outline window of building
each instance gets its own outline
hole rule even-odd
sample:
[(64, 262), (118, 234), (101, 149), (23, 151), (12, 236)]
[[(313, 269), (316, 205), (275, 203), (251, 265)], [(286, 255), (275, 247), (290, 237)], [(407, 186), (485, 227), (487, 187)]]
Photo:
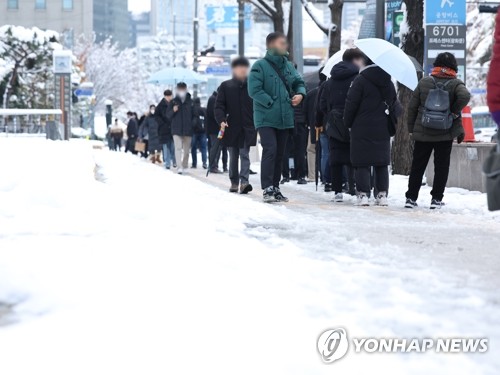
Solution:
[(64, 10), (73, 10), (73, 0), (64, 0), (62, 1), (63, 9)]
[(46, 9), (46, 0), (35, 0), (35, 9)]
[(8, 0), (7, 3), (7, 8), (10, 9), (18, 9), (18, 0)]

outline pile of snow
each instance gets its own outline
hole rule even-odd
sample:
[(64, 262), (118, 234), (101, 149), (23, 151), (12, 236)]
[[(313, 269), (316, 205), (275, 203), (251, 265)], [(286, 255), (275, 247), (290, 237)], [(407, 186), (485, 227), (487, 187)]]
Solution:
[[(337, 373), (359, 374), (381, 369), (387, 374), (494, 374), (500, 363), (493, 350), (484, 355), (390, 354), (350, 354), (332, 367), (321, 364), (316, 348), (317, 336), (328, 327), (344, 326), (352, 336), (417, 337), (488, 336), (492, 342), (500, 337), (500, 330), (494, 323), (499, 310), (488, 290), (477, 290), (474, 275), (441, 268), (441, 255), (431, 253), (399, 230), (409, 220), (418, 230), (430, 232), (442, 225), (439, 218), (420, 214), (404, 217), (400, 211), (368, 211), (350, 207), (322, 209), (316, 201), (281, 207), (261, 204), (249, 198), (229, 194), (196, 179), (175, 175), (130, 155), (100, 151), (93, 153), (86, 141), (50, 142), (37, 139), (0, 139), (0, 302), (12, 304), (17, 323), (0, 328), (1, 372), (11, 375), (42, 374), (221, 374), (326, 374)], [(456, 218), (445, 225), (460, 235), (461, 221)], [(405, 241), (406, 248), (388, 240), (391, 235)], [(375, 237), (369, 228), (379, 226), (384, 230)], [(300, 190), (286, 187), (288, 193), (298, 196)], [(435, 250), (449, 251), (447, 245), (437, 244)], [(461, 275), (458, 288), (456, 274)]]

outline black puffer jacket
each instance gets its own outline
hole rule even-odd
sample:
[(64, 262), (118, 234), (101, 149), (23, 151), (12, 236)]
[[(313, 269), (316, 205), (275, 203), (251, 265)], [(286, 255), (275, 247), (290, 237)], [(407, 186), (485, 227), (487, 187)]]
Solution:
[(156, 108), (155, 113), (155, 118), (158, 124), (159, 140), (160, 144), (166, 144), (172, 137), (171, 130), (171, 126), (169, 118), (167, 116), (168, 103), (164, 97), (160, 102)]
[(342, 61), (333, 67), (331, 71), (331, 78), (324, 83), (324, 87), (319, 103), (320, 109), (326, 118), (333, 109), (344, 111), (347, 95), (352, 83), (359, 73), (359, 69), (354, 64)]
[(218, 125), (226, 120), (229, 126), (225, 131), (224, 137), (222, 141), (225, 146), (242, 148), (245, 143), (250, 146), (255, 146), (257, 135), (253, 119), (253, 99), (248, 95), (247, 82), (241, 82), (235, 79), (230, 79), (222, 83), (219, 88), (215, 108), (215, 117)]
[[(197, 121), (198, 121), (198, 114), (194, 106), (193, 101), (189, 92), (183, 102), (179, 97), (175, 97), (169, 104), (167, 111), (167, 116), (171, 121), (171, 127), (173, 135), (182, 136), (187, 136), (191, 137), (193, 135), (193, 131)], [(174, 112), (174, 106), (178, 106), (179, 108), (177, 112)]]
[[(430, 90), (436, 87), (431, 77), (425, 77), (419, 81), (419, 83), (411, 98), (408, 108), (408, 131), (413, 134), (414, 141), (426, 142), (449, 141), (464, 133), (461, 116), (458, 116), (453, 122), (452, 128), (448, 130), (439, 130), (424, 128), (422, 124), (422, 119), (423, 109)], [(460, 115), (462, 110), (468, 103), (471, 97), (469, 92), (462, 81), (458, 79), (434, 77), (437, 83), (445, 83), (450, 80), (445, 89), (449, 92), (450, 98), (450, 109), (453, 114)]]
[(351, 129), (351, 161), (354, 167), (379, 166), (389, 166), (391, 161), (390, 150), (389, 116), (385, 112), (387, 107), (383, 102), (392, 103), (396, 100), (396, 91), (389, 74), (376, 65), (370, 65), (363, 70), (354, 81), (348, 93), (345, 108), (344, 117), (345, 125)]

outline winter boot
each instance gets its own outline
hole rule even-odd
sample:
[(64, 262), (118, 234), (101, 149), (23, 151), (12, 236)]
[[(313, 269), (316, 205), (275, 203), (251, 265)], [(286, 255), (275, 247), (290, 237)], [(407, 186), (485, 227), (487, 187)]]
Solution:
[(359, 193), (357, 199), (357, 204), (358, 206), (367, 207), (371, 204), (369, 204), (369, 199), (367, 194), (365, 193)]
[(445, 206), (445, 203), (440, 200), (434, 199), (432, 199), (430, 208), (431, 210), (440, 209)]
[(271, 203), (276, 202), (275, 195), (274, 186), (273, 188), (272, 186), (265, 189), (264, 188), (263, 194), (263, 198), (264, 202), (269, 203)]
[(324, 189), (324, 191), (328, 193), (328, 192), (332, 192), (333, 190), (333, 185), (330, 183), (326, 183)]
[(376, 199), (376, 205), (385, 207), (389, 205), (388, 202), (387, 193), (385, 192), (379, 192), (379, 193)]
[(405, 208), (412, 209), (417, 208), (418, 206), (417, 202), (409, 198), (407, 198), (406, 201)]
[(307, 180), (304, 178), (302, 177), (298, 179), (297, 184), (301, 185), (305, 185), (307, 184)]
[(285, 202), (285, 203), (289, 201), (289, 199), (282, 194), (279, 188), (274, 188), (274, 197), (277, 202)]
[(290, 178), (286, 177), (285, 177), (281, 180), (280, 184), (290, 183), (288, 182), (290, 182)]
[(229, 191), (231, 193), (237, 193), (239, 188), (238, 183), (232, 183), (230, 188)]
[(240, 189), (240, 194), (242, 194), (244, 195), (249, 193), (254, 190), (253, 189), (252, 185), (248, 183), (245, 184), (241, 184)]
[(342, 203), (344, 201), (343, 198), (343, 193), (336, 193), (335, 197), (334, 197), (333, 201), (337, 203)]

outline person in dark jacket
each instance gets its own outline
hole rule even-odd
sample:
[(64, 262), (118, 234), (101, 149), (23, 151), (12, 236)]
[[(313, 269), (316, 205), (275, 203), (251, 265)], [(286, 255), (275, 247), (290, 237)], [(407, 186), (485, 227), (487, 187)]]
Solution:
[(193, 131), (198, 115), (195, 110), (191, 96), (188, 92), (186, 83), (181, 82), (176, 85), (176, 96), (169, 104), (167, 111), (167, 117), (171, 122), (171, 126), (176, 152), (176, 159), (178, 166), (177, 173), (182, 174), (188, 167)]
[(297, 183), (302, 185), (307, 184), (306, 176), (307, 172), (306, 160), (306, 156), (308, 136), (308, 129), (306, 125), (306, 119), (303, 107), (305, 103), (302, 103), (298, 106), (294, 107), (295, 120), (295, 124), (292, 136), (289, 137), (287, 144), (285, 156), (283, 163), (283, 179), (281, 183), (286, 183), (291, 181), (289, 180), (297, 180)]
[(124, 133), (122, 128), (119, 123), (118, 119), (115, 119), (114, 123), (113, 125), (109, 127), (109, 135), (112, 141), (112, 147), (111, 149), (118, 152), (121, 150), (121, 146)]
[(156, 108), (155, 104), (150, 106), (150, 111), (143, 121), (139, 129), (139, 139), (143, 140), (147, 140), (147, 151), (151, 156), (151, 161), (154, 163), (161, 163), (160, 153), (162, 148), (159, 138), (159, 129), (157, 121), (155, 115)]
[(256, 145), (256, 140), (257, 136), (253, 121), (253, 102), (248, 93), (247, 81), (250, 65), (249, 60), (243, 57), (238, 57), (231, 63), (233, 78), (222, 83), (219, 88), (215, 108), (215, 114), (216, 120), (222, 130), (224, 128), (224, 136), (222, 140), (222, 144), (228, 147), (230, 156), (229, 176), (231, 183), (230, 192), (247, 194), (253, 190), (253, 188), (249, 181), (250, 171), (250, 147)]
[[(433, 63), (434, 67), (430, 77), (426, 77), (421, 80), (413, 94), (408, 107), (408, 131), (415, 142), (412, 166), (410, 175), (405, 207), (410, 208), (417, 207), (417, 200), (422, 183), (422, 179), (431, 155), (434, 151), (435, 175), (432, 192), (431, 209), (439, 209), (444, 205), (443, 201), (444, 193), (448, 178), (450, 165), (450, 160), (453, 142), (456, 137), (459, 144), (464, 140), (465, 134), (462, 124), (461, 112), (470, 100), (470, 94), (462, 81), (457, 78), (458, 65), (455, 57), (452, 53), (445, 52), (438, 55)], [(451, 129), (446, 130), (431, 129), (424, 126), (422, 121), (423, 109), (430, 91), (436, 88), (438, 83), (447, 84), (443, 87), (449, 93), (450, 103), (450, 110), (454, 119)]]
[(207, 110), (201, 106), (201, 102), (199, 98), (195, 98), (193, 101), (195, 110), (198, 114), (193, 131), (193, 135), (191, 147), (192, 163), (192, 168), (197, 169), (197, 152), (199, 148), (202, 158), (203, 168), (207, 169), (208, 166), (207, 161), (207, 136), (205, 127), (206, 115)]
[(288, 44), (285, 34), (275, 32), (268, 35), (266, 39), (267, 52), (265, 58), (257, 61), (252, 67), (248, 82), (248, 89), (250, 97), (254, 100), (254, 123), (259, 132), (263, 151), (261, 166), (261, 186), (264, 191), (263, 197), (266, 202), (272, 202), (277, 201), (284, 202), (288, 201), (281, 192), (279, 186), (281, 175), (282, 163), (289, 131), (294, 128), (294, 112), (293, 107), (300, 105), (306, 94), (306, 89), (304, 81), (287, 57)]
[(176, 167), (175, 149), (171, 129), (171, 124), (170, 120), (167, 116), (167, 111), (169, 103), (173, 100), (173, 94), (171, 90), (165, 90), (163, 99), (159, 103), (156, 108), (155, 115), (156, 120), (158, 124), (159, 141), (162, 146), (163, 158), (165, 165), (166, 169), (170, 169), (172, 165), (175, 169)]
[(350, 140), (349, 133), (344, 123), (343, 118), (347, 95), (352, 83), (359, 73), (359, 69), (364, 67), (364, 54), (358, 49), (355, 48), (351, 49), (347, 49), (343, 56), (343, 60), (332, 68), (330, 78), (324, 85), (319, 103), (320, 109), (326, 119), (327, 125), (327, 132), (329, 142), (330, 158), (329, 163), (331, 172), (332, 184), (332, 188), (335, 193), (334, 202), (343, 202), (343, 189), (344, 171), (347, 171), (349, 185), (349, 189), (353, 194), (354, 190), (353, 171), (350, 158)]
[(386, 103), (394, 104), (397, 100), (395, 88), (391, 80), (391, 76), (366, 57), (366, 66), (354, 80), (347, 96), (344, 114), (344, 125), (351, 129), (351, 162), (355, 170), (355, 176), (358, 193), (358, 206), (369, 206), (369, 198), (371, 190), (371, 169), (373, 166), (375, 190), (379, 192), (376, 197), (376, 205), (387, 206), (387, 195), (389, 187), (389, 174), (388, 167), (391, 161), (390, 142), (391, 137), (389, 127), (391, 119)]
[(323, 67), (319, 71), (319, 78), (320, 84), (316, 87), (307, 93), (304, 103), (304, 111), (307, 125), (309, 129), (309, 136), (307, 148), (307, 160), (308, 178), (311, 182), (315, 180), (316, 156), (316, 125), (317, 109), (319, 101), (318, 100), (318, 95), (323, 85), (326, 80), (326, 76), (322, 74)]
[(127, 140), (125, 152), (129, 151), (133, 154), (138, 154), (135, 150), (135, 144), (137, 140), (138, 136), (138, 124), (137, 119), (133, 112), (129, 111), (127, 114), (128, 119), (127, 130), (126, 128)]
[[(215, 118), (215, 106), (217, 95), (217, 91), (214, 91), (210, 98), (208, 99), (207, 108), (207, 123), (208, 145), (209, 155), (212, 151), (212, 146), (216, 144), (219, 131), (220, 127)], [(218, 156), (217, 154), (214, 158), (213, 165), (209, 165), (210, 173), (216, 174), (221, 172), (218, 167), (221, 156), (222, 154), (223, 169), (225, 173), (228, 169), (228, 152), (227, 147), (223, 146), (218, 152)], [(217, 150), (213, 150), (214, 153)]]

